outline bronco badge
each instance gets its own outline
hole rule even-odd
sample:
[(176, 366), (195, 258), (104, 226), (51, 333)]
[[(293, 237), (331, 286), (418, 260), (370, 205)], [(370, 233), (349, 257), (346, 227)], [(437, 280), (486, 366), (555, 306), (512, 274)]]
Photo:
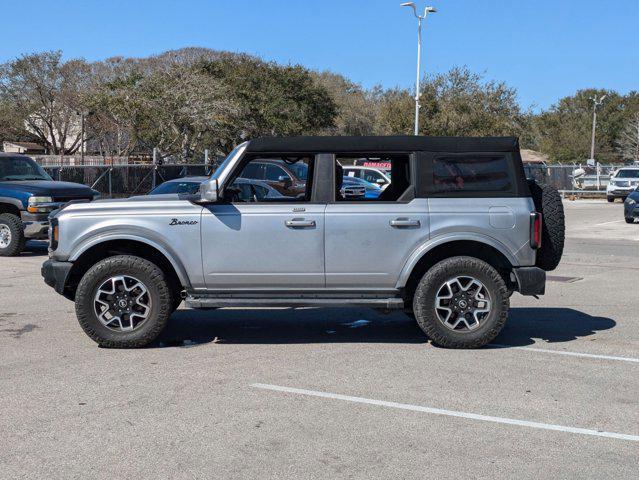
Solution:
[(170, 220), (169, 226), (184, 225), (196, 225), (198, 222), (194, 220), (190, 221), (182, 221), (175, 218), (174, 218)]

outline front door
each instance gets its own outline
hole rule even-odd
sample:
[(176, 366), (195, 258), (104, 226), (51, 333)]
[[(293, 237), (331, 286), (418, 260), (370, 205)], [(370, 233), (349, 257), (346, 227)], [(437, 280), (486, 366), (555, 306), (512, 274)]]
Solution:
[[(210, 205), (203, 210), (201, 229), (203, 269), (206, 288), (215, 290), (234, 289), (268, 290), (277, 289), (316, 289), (325, 287), (324, 265), (325, 203), (310, 203), (310, 190), (296, 196), (283, 196), (263, 181), (246, 179), (240, 174), (226, 190), (227, 202)], [(308, 158), (292, 159), (286, 161), (311, 162)], [(244, 168), (250, 170), (252, 161)], [(261, 159), (255, 158), (255, 164)]]

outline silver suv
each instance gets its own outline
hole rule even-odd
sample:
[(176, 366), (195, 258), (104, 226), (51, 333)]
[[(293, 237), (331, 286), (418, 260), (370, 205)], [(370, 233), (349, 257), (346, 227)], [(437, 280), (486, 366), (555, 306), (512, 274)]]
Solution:
[[(276, 306), (366, 306), (385, 310), (401, 309), (413, 317), (432, 341), (445, 347), (475, 348), (491, 342), (506, 323), (510, 294), (539, 295), (545, 292), (545, 271), (556, 267), (562, 255), (564, 228), (562, 202), (555, 190), (525, 180), (517, 138), (443, 138), (402, 136), (398, 137), (305, 137), (256, 139), (236, 147), (196, 194), (152, 196), (69, 205), (51, 215), (50, 256), (41, 269), (45, 281), (59, 293), (75, 301), (78, 320), (86, 333), (101, 345), (113, 347), (141, 347), (155, 340), (183, 300), (188, 308), (206, 309), (225, 307)], [(343, 196), (344, 169), (365, 157), (390, 163), (392, 182), (376, 198)], [(283, 165), (288, 170), (304, 173), (290, 194), (272, 197), (252, 195), (249, 189), (238, 188), (237, 180), (263, 163)]]

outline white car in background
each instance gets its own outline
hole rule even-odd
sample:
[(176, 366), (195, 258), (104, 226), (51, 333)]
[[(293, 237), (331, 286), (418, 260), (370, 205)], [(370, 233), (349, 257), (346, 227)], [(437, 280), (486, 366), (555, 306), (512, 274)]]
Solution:
[(611, 177), (606, 190), (608, 202), (614, 202), (615, 198), (620, 198), (623, 200), (639, 186), (639, 167), (624, 167), (617, 170)]
[(378, 168), (361, 166), (343, 166), (343, 172), (344, 176), (360, 178), (370, 183), (375, 184), (384, 189), (391, 183), (390, 172), (388, 172)]

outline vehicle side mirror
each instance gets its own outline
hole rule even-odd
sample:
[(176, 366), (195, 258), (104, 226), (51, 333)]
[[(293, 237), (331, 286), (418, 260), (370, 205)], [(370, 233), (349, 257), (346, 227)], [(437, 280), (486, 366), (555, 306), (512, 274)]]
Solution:
[(292, 186), (292, 181), (289, 176), (284, 175), (279, 177), (278, 176), (278, 181), (282, 183), (283, 183), (284, 188), (288, 188)]
[(384, 179), (380, 178), (376, 180), (376, 183), (379, 185), (383, 185), (387, 182)]
[(203, 204), (208, 203), (212, 203), (217, 202), (218, 198), (218, 187), (216, 179), (211, 179), (204, 182), (200, 185), (199, 196), (197, 203), (201, 203)]

